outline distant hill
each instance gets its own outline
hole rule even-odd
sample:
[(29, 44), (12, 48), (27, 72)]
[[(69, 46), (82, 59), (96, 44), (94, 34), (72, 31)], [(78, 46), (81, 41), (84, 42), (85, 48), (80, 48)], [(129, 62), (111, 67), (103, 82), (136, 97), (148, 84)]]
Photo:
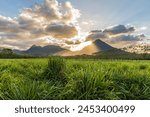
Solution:
[(13, 50), (13, 52), (19, 54), (23, 54), (35, 56), (42, 56), (55, 55), (60, 52), (63, 51), (67, 50), (58, 46), (52, 45), (44, 46), (44, 47), (33, 45), (32, 47), (25, 51)]

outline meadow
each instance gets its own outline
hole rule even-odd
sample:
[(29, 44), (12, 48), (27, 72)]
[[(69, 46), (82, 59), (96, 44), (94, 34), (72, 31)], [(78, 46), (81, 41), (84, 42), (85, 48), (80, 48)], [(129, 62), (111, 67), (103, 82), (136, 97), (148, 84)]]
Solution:
[(142, 60), (109, 60), (87, 59), (66, 59), (59, 57), (51, 57), (47, 59), (0, 59), (0, 100), (76, 100), (136, 100), (150, 100), (150, 61)]

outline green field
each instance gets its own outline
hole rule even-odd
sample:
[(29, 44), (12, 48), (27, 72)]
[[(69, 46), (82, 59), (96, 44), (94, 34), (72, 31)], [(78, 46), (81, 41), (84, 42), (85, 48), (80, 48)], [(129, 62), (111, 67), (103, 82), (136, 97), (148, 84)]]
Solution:
[(29, 100), (33, 99), (42, 100), (40, 99), (47, 100), (45, 99), (52, 100), (58, 100), (62, 99), (64, 100), (69, 99), (73, 100), (76, 99), (85, 100), (89, 99), (96, 100), (94, 99), (103, 100), (134, 100), (143, 99), (141, 100), (150, 99), (150, 61), (140, 61), (112, 60), (90, 60), (64, 59), (57, 57), (52, 57), (49, 59), (0, 59), (0, 99), (3, 100)]

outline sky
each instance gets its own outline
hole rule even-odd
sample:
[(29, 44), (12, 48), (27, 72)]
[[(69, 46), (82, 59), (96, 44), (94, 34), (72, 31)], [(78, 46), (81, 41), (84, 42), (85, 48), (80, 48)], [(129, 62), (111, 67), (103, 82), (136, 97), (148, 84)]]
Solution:
[[(6, 46), (12, 48), (26, 49), (33, 44), (44, 45), (48, 43), (55, 43), (60, 44), (66, 47), (74, 46), (76, 42), (83, 43), (87, 40), (80, 38), (92, 37), (101, 38), (110, 43), (116, 45), (123, 42), (127, 43), (127, 40), (133, 42), (133, 43), (141, 41), (142, 38), (144, 42), (148, 42), (150, 32), (150, 12), (149, 14), (150, 8), (150, 4), (149, 0), (133, 0), (135, 1), (127, 0), (56, 0), (1, 0), (0, 3), (0, 41), (1, 46)], [(36, 4), (43, 5), (40, 12), (35, 8), (34, 8)], [(47, 6), (43, 6), (44, 1), (47, 1), (47, 4), (51, 4), (46, 9), (42, 8)], [(41, 23), (41, 28), (36, 28), (36, 23)], [(26, 39), (24, 36), (19, 36), (24, 33), (30, 39)], [(90, 30), (99, 30), (99, 32), (93, 32), (89, 34)], [(36, 21), (39, 16), (44, 21)], [(32, 13), (28, 10), (24, 11), (28, 8), (32, 8)], [(134, 30), (128, 31), (130, 28), (134, 28)], [(28, 19), (32, 17), (36, 20)], [(113, 33), (110, 34), (110, 28)], [(63, 34), (59, 33), (63, 30)], [(42, 31), (42, 34), (37, 33)], [(122, 30), (124, 32), (118, 31), (118, 30)], [(67, 2), (66, 6), (63, 5)], [(37, 17), (34, 16), (38, 14), (38, 17)], [(33, 27), (30, 26), (34, 23)], [(113, 32), (117, 30), (117, 33)], [(145, 37), (148, 39), (145, 41)], [(52, 15), (51, 11), (54, 13)], [(53, 15), (55, 15), (53, 20)], [(42, 23), (45, 21), (47, 23)], [(65, 31), (62, 29), (65, 28)], [(70, 44), (72, 41), (72, 45)], [(21, 43), (24, 42), (24, 44)]]

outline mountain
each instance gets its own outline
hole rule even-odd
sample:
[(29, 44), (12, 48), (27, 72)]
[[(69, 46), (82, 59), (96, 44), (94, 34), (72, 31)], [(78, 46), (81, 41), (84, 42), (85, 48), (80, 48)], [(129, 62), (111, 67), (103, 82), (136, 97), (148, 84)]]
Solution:
[(67, 50), (58, 46), (52, 45), (44, 46), (44, 47), (33, 45), (32, 47), (25, 51), (13, 50), (13, 52), (19, 54), (23, 54), (35, 56), (42, 56), (55, 55), (60, 52), (63, 51)]
[(92, 55), (99, 52), (111, 50), (116, 49), (106, 43), (100, 40), (101, 39), (96, 39), (98, 40), (93, 41), (91, 45), (87, 46), (81, 50), (79, 51), (72, 52), (72, 51), (67, 50), (63, 52), (59, 53), (59, 55), (65, 56), (69, 56), (84, 55)]
[(99, 39), (98, 39), (94, 41), (93, 40), (92, 44), (85, 47), (83, 49), (79, 51), (75, 51), (75, 52), (62, 48), (58, 46), (52, 45), (44, 46), (44, 47), (33, 45), (32, 47), (25, 51), (13, 50), (14, 53), (21, 54), (29, 55), (34, 56), (43, 56), (54, 55), (65, 56), (69, 56), (86, 55), (99, 55), (99, 53), (103, 53), (106, 54), (104, 53), (111, 54), (111, 53), (118, 54), (124, 54), (125, 52), (125, 51), (118, 49), (115, 48), (104, 42)]
[(92, 54), (93, 54), (97, 52), (110, 50), (115, 49), (113, 47), (104, 42), (99, 39), (96, 40), (90, 45), (82, 49), (81, 52), (87, 54), (85, 53)]

